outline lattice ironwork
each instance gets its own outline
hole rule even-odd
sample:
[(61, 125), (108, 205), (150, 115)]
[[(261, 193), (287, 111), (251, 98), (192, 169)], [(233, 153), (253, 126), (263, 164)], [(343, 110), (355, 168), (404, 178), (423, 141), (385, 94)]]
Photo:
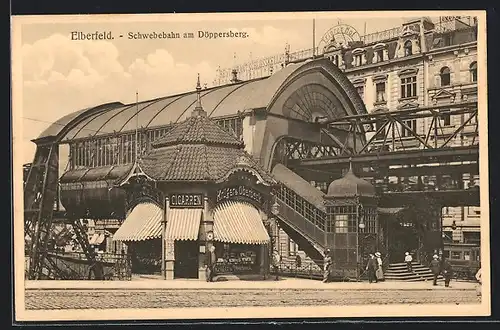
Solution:
[(24, 192), (24, 202), (25, 236), (30, 245), (27, 249), (29, 254), (29, 267), (28, 277), (31, 279), (38, 279), (41, 275), (45, 257), (45, 253), (51, 234), (52, 221), (58, 186), (58, 165), (59, 157), (57, 143), (51, 143), (44, 145), (38, 145), (34, 161), (29, 171), (26, 182)]
[[(464, 102), (464, 103), (390, 111), (376, 112), (369, 114), (350, 116), (333, 120), (327, 122), (329, 127), (341, 128), (347, 131), (346, 142), (352, 140), (355, 148), (343, 148), (339, 155), (355, 155), (371, 153), (377, 154), (403, 150), (426, 149), (434, 149), (451, 147), (452, 143), (459, 146), (472, 145), (478, 145), (479, 141), (478, 126), (478, 111), (477, 102)], [(366, 143), (359, 146), (354, 145), (360, 141), (352, 137), (358, 134), (363, 134), (359, 130), (360, 126), (364, 128), (367, 133)], [(455, 120), (459, 118), (459, 124), (452, 124)]]

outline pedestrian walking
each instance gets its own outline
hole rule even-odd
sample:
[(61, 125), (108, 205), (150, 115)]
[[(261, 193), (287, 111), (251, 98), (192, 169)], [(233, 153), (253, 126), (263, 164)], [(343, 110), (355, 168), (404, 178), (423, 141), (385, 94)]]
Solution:
[(281, 256), (277, 250), (274, 250), (273, 255), (273, 268), (275, 275), (275, 281), (278, 281), (279, 279), (279, 267), (281, 260)]
[(442, 272), (445, 282), (445, 287), (449, 287), (449, 286), (453, 273), (452, 267), (450, 263), (447, 259), (443, 259), (442, 268)]
[(476, 292), (477, 296), (481, 296), (482, 295), (481, 290), (482, 284), (482, 280), (481, 275), (482, 277), (481, 271), (481, 267), (477, 272), (475, 276), (476, 280), (477, 280), (478, 284), (476, 287)]
[(378, 281), (382, 281), (384, 280), (383, 265), (383, 261), (381, 257), (381, 253), (380, 252), (376, 252), (375, 255), (377, 263), (376, 273), (375, 274), (376, 278)]
[(324, 262), (323, 269), (324, 267), (323, 279), (323, 283), (326, 283), (330, 281), (330, 268), (332, 263), (332, 259), (330, 255), (330, 249), (326, 249), (324, 255)]
[(369, 254), (369, 259), (367, 263), (366, 269), (369, 283), (375, 282), (376, 283), (378, 282), (375, 274), (377, 266), (377, 262), (374, 255), (373, 254)]
[(437, 284), (437, 279), (441, 271), (441, 266), (439, 260), (438, 255), (434, 254), (433, 259), (430, 264), (430, 268), (433, 274), (433, 285), (436, 286)]
[(410, 253), (409, 252), (405, 252), (405, 259), (404, 259), (407, 266), (407, 268), (408, 272), (412, 272), (412, 263), (413, 259)]
[(296, 264), (296, 268), (299, 269), (301, 266), (301, 258), (299, 254), (297, 252), (295, 260)]

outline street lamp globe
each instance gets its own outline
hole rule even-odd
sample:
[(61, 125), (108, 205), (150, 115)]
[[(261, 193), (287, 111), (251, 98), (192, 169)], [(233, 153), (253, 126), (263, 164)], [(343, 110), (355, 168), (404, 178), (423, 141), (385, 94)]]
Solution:
[(364, 222), (360, 222), (359, 224), (359, 228), (362, 229), (366, 228), (365, 227), (365, 223)]

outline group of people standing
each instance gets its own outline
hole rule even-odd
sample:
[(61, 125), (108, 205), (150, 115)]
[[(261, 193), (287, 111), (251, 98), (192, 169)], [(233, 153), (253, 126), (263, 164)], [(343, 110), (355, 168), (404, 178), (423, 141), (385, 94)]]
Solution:
[(377, 283), (379, 281), (383, 281), (384, 279), (383, 267), (383, 263), (380, 252), (376, 252), (375, 254), (369, 254), (369, 258), (365, 269), (367, 273), (369, 283), (373, 283), (373, 282)]
[[(384, 280), (383, 263), (380, 251), (369, 255), (369, 259), (366, 268), (369, 283), (382, 281)], [(330, 269), (333, 261), (329, 249), (325, 249), (323, 269), (324, 267), (323, 278), (323, 282), (326, 283), (330, 281)]]
[[(446, 258), (440, 258), (437, 254), (433, 254), (433, 259), (430, 263), (429, 267), (433, 275), (433, 285), (436, 286), (439, 275), (443, 275), (445, 282), (445, 287), (449, 287), (450, 282), (453, 274), (452, 266)], [(406, 251), (405, 256), (405, 264), (406, 262), (408, 272), (412, 273), (413, 271), (412, 263), (413, 259), (410, 253)]]

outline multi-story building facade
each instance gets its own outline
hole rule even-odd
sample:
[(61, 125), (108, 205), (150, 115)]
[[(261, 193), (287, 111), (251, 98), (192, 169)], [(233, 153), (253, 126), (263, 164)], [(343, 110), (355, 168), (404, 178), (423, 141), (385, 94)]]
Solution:
[[(342, 69), (353, 84), (364, 101), (368, 112), (388, 111), (477, 100), (477, 23), (476, 19), (442, 18), (432, 20), (428, 18), (421, 18), (406, 21), (402, 26), (362, 37), (360, 41), (350, 42), (346, 45), (333, 38), (330, 43), (318, 51)], [(479, 245), (480, 235), (480, 207), (447, 207), (442, 210), (443, 223), (442, 223), (444, 243), (470, 243)], [(442, 141), (452, 135), (453, 131), (468, 119), (467, 115), (449, 115), (446, 110), (440, 110), (438, 139)], [(284, 257), (291, 257), (301, 253), (296, 244), (281, 230), (276, 247)], [(472, 119), (462, 132), (451, 140), (450, 145), (465, 145), (478, 142)], [(406, 124), (419, 134), (425, 134), (432, 124), (429, 118), (407, 121)], [(474, 174), (464, 178), (466, 188), (479, 184), (479, 176)], [(399, 133), (402, 140), (407, 139), (411, 145), (412, 138), (403, 126), (399, 126)], [(296, 61), (304, 60), (285, 53), (282, 59)], [(303, 51), (299, 53), (309, 57), (312, 51)], [(320, 185), (317, 189), (325, 189), (326, 185)], [(273, 64), (271, 72), (275, 70)]]

